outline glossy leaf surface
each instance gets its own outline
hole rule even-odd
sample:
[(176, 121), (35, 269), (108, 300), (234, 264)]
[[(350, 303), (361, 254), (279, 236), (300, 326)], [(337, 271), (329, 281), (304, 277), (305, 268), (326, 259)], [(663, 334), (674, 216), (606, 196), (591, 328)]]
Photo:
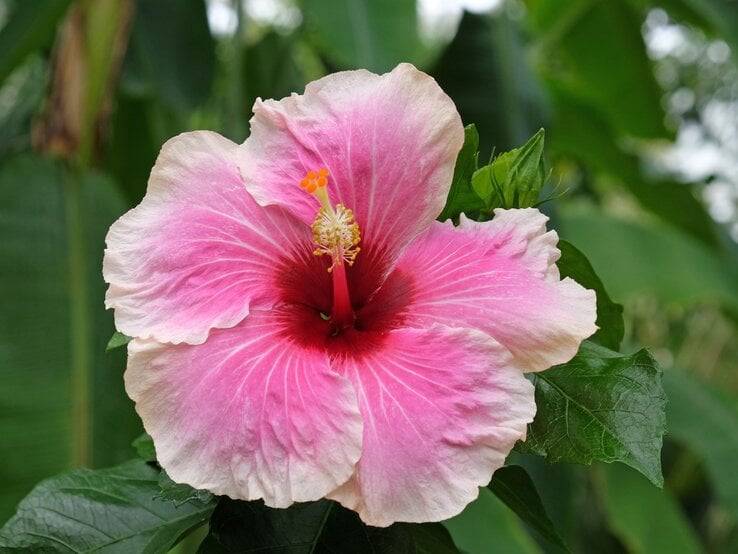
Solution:
[(423, 46), (417, 34), (417, 19), (415, 2), (411, 0), (352, 0), (348, 2), (334, 2), (330, 0), (305, 0), (304, 5), (306, 18), (317, 32), (319, 42), (328, 56), (341, 67), (360, 67), (381, 73), (389, 70), (402, 60), (418, 64), (423, 58)]
[(663, 436), (666, 429), (664, 410), (666, 399), (661, 383), (661, 370), (649, 352), (642, 350), (632, 356), (623, 356), (593, 343), (585, 342), (576, 356), (568, 363), (531, 375), (536, 388), (537, 416), (529, 427), (527, 440), (520, 445), (522, 450), (545, 456), (549, 461), (588, 464), (595, 460), (624, 463), (638, 470), (658, 486), (663, 486), (660, 456)]
[(184, 533), (206, 521), (215, 504), (192, 501), (176, 506), (170, 502), (154, 498), (158, 491), (158, 470), (139, 459), (112, 468), (101, 470), (74, 470), (41, 482), (20, 505), (17, 513), (0, 531), (0, 547), (5, 551), (59, 552), (160, 553), (166, 553)]

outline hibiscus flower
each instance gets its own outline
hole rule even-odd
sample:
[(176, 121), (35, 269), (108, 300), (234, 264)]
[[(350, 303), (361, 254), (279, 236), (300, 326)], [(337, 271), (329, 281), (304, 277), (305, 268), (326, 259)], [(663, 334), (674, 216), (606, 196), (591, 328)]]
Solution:
[(535, 414), (533, 387), (523, 374), (570, 360), (582, 340), (595, 331), (595, 296), (571, 280), (558, 278), (556, 234), (545, 230), (546, 217), (534, 209), (497, 211), (493, 222), (435, 222), (444, 204), (465, 133), (454, 105), (432, 78), (405, 63), (381, 77), (366, 71), (339, 72), (309, 84), (303, 95), (255, 103), (250, 137), (240, 146), (210, 131), (185, 133), (166, 142), (153, 169), (145, 199), (109, 229), (103, 272), (109, 287), (105, 304), (114, 309), (117, 328), (131, 337), (125, 386), (154, 442), (159, 462), (173, 480), (240, 500), (260, 499), (273, 508), (328, 497), (356, 511), (366, 523), (382, 527), (397, 521), (439, 521), (461, 512), (500, 466)]

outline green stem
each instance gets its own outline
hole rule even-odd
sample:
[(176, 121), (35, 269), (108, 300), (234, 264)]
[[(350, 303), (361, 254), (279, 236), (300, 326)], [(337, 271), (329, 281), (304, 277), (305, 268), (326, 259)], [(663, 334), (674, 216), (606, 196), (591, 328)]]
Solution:
[(69, 294), (69, 323), (72, 400), (72, 463), (74, 467), (90, 466), (91, 437), (90, 411), (91, 407), (90, 384), (92, 360), (91, 355), (91, 327), (89, 317), (89, 285), (86, 267), (86, 244), (82, 211), (83, 199), (82, 187), (79, 175), (68, 173), (66, 180), (66, 198), (65, 207), (67, 223), (67, 236), (69, 256), (68, 278)]

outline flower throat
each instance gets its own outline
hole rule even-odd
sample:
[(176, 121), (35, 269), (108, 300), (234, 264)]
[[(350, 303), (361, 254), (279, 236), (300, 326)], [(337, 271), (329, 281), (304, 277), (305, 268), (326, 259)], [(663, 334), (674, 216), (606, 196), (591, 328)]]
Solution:
[(331, 257), (331, 263), (327, 270), (333, 276), (333, 304), (330, 316), (330, 320), (338, 332), (353, 325), (355, 318), (349, 295), (345, 265), (352, 266), (360, 249), (357, 245), (361, 241), (359, 226), (354, 220), (353, 212), (340, 203), (333, 207), (327, 193), (327, 188), (329, 173), (327, 169), (322, 168), (317, 171), (310, 171), (300, 183), (301, 187), (320, 201), (321, 205), (312, 224), (313, 240), (316, 247), (313, 253), (317, 256), (327, 255)]

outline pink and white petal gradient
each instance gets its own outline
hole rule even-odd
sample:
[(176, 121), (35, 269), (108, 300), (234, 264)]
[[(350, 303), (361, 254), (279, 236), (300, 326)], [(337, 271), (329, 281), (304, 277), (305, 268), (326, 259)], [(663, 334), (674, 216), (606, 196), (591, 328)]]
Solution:
[(442, 209), (450, 186), (456, 157), (464, 141), (463, 125), (453, 103), (432, 78), (408, 64), (400, 64), (392, 72), (379, 76), (364, 70), (337, 73), (308, 84), (303, 95), (294, 95), (280, 100), (255, 101), (250, 135), (239, 150), (239, 164), (247, 189), (261, 205), (277, 204), (289, 209), (308, 225), (314, 220), (319, 202), (296, 185), (309, 171), (325, 167), (330, 171), (328, 190), (332, 203), (341, 203), (353, 210), (362, 233), (362, 249), (366, 244), (375, 251), (385, 253), (389, 261), (415, 236), (429, 226)]
[(230, 329), (214, 330), (203, 345), (164, 345), (151, 341), (134, 340), (129, 346), (129, 362), (125, 377), (126, 389), (154, 442), (158, 461), (174, 481), (243, 500), (263, 499), (268, 506), (285, 507), (294, 502), (312, 501), (323, 497), (349, 478), (361, 452), (362, 423), (353, 387), (347, 379), (330, 370), (327, 356), (321, 350), (297, 348), (285, 334), (281, 312), (253, 312), (240, 324)]
[(556, 247), (558, 236), (554, 231), (546, 232), (547, 217), (535, 209), (495, 210), (495, 217), (491, 222), (477, 223), (462, 217), (459, 227), (455, 229), (450, 222), (437, 223), (410, 245), (397, 264), (398, 274), (411, 275), (413, 280), (413, 298), (406, 308), (405, 325), (417, 327), (426, 327), (436, 322), (451, 326), (472, 327), (486, 332), (512, 352), (517, 366), (525, 371), (540, 371), (569, 360), (573, 357), (582, 341), (596, 331), (596, 301), (594, 291), (585, 289), (570, 278), (561, 280), (555, 263), (561, 254)]
[(257, 204), (246, 191), (235, 161), (237, 145), (215, 133), (199, 131), (176, 136), (165, 144), (152, 171), (147, 193), (141, 204), (116, 221), (107, 235), (103, 271), (105, 279), (110, 285), (106, 295), (106, 307), (115, 309), (116, 326), (122, 333), (140, 338), (153, 338), (161, 342), (200, 344), (205, 340), (210, 329), (231, 327), (248, 315), (250, 304), (260, 300), (268, 304), (276, 302), (272, 281), (276, 259), (289, 257), (294, 247), (310, 248), (311, 240), (309, 229), (279, 207), (265, 208)]
[(509, 353), (487, 335), (475, 330), (435, 326), (429, 330), (403, 329), (390, 332), (381, 348), (361, 358), (336, 358), (331, 365), (355, 385), (364, 423), (363, 452), (352, 479), (328, 496), (357, 512), (366, 524), (385, 527), (397, 521), (421, 522), (442, 520), (457, 514), (478, 495), (478, 487), (488, 484), (494, 471), (501, 466), (516, 441), (525, 437), (526, 429), (535, 414), (534, 388), (513, 364)]

